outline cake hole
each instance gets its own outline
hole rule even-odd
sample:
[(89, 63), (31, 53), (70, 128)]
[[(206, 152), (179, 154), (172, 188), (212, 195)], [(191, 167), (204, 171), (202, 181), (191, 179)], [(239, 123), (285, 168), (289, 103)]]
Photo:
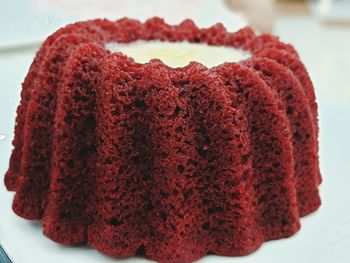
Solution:
[(139, 165), (141, 162), (141, 157), (139, 156), (135, 156), (131, 158), (131, 161), (134, 163), (132, 164)]
[(280, 167), (280, 164), (278, 163), (273, 163), (272, 165), (273, 169), (274, 167), (275, 169)]
[(212, 188), (217, 191), (220, 191), (221, 187), (220, 185), (215, 184), (211, 186), (213, 187)]
[(143, 174), (142, 179), (145, 181), (151, 180), (152, 178), (151, 174)]
[(110, 219), (109, 222), (110, 224), (114, 226), (118, 226), (124, 223), (121, 221), (120, 221), (114, 217)]
[(302, 136), (297, 132), (296, 131), (293, 135), (293, 137), (294, 139), (299, 141), (300, 140), (302, 139)]
[(288, 100), (292, 100), (293, 99), (293, 95), (290, 95), (286, 96), (286, 98), (287, 102)]
[(164, 198), (168, 197), (169, 195), (169, 193), (167, 193), (161, 190), (160, 193), (160, 195)]
[(231, 193), (230, 194), (230, 198), (234, 199), (238, 199), (240, 195), (241, 194), (233, 192)]
[(143, 111), (147, 110), (148, 106), (144, 101), (136, 101), (135, 103), (135, 107)]
[(255, 132), (259, 131), (258, 130), (257, 126), (251, 126), (251, 131), (255, 133)]
[(209, 228), (209, 223), (208, 222), (204, 222), (206, 223), (202, 224), (202, 229), (204, 230), (208, 230)]
[(146, 209), (149, 211), (153, 211), (155, 207), (154, 206), (150, 201), (147, 205)]
[(293, 112), (293, 108), (289, 106), (288, 106), (286, 110), (287, 115), (291, 115)]
[(218, 225), (223, 225), (225, 222), (225, 220), (218, 220)]
[(73, 115), (71, 113), (67, 113), (67, 114), (64, 119), (64, 120), (67, 124), (71, 124), (71, 123), (73, 119)]
[(180, 111), (180, 107), (178, 106), (177, 105), (174, 111), (174, 115), (177, 116), (178, 116), (178, 115)]
[(140, 256), (141, 257), (145, 255), (145, 246), (144, 245), (140, 245), (137, 250), (135, 254), (137, 255), (135, 256)]
[(255, 64), (253, 68), (258, 71), (260, 71), (260, 65), (259, 64)]
[(167, 214), (165, 212), (161, 212), (160, 215), (161, 219), (164, 221), (168, 220), (167, 219)]
[[(184, 87), (188, 85), (189, 83), (189, 81), (182, 81), (178, 83), (180, 85), (178, 86)], [(183, 90), (181, 93), (180, 91), (179, 97), (182, 97), (186, 94)]]
[(262, 72), (265, 76), (270, 77), (273, 75), (270, 71), (266, 70), (263, 70)]
[(175, 131), (177, 134), (181, 134), (183, 132), (183, 128), (182, 127), (179, 127), (175, 128)]
[(182, 165), (178, 165), (177, 168), (178, 171), (181, 175), (184, 171), (184, 166)]
[(202, 199), (202, 204), (204, 205), (208, 205), (209, 204), (209, 200), (207, 199)]
[(208, 209), (208, 214), (221, 213), (225, 210), (221, 207), (212, 207)]
[(242, 165), (247, 164), (248, 161), (250, 156), (249, 154), (244, 154), (241, 158), (241, 163)]

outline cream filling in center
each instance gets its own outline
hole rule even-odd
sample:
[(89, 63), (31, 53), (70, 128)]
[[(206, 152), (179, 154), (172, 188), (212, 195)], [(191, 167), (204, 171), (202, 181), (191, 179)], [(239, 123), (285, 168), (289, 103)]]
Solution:
[(201, 43), (179, 42), (166, 42), (154, 40), (152, 41), (143, 41), (142, 40), (124, 44), (126, 43), (121, 43), (113, 42), (106, 44), (106, 49), (112, 52), (120, 52), (129, 57), (133, 58), (136, 63), (146, 63), (153, 59), (160, 59), (167, 65), (171, 67), (182, 67), (187, 65), (192, 61), (198, 62), (209, 68), (219, 65), (226, 62), (238, 62), (250, 57), (250, 53), (236, 48), (224, 46), (212, 46)]

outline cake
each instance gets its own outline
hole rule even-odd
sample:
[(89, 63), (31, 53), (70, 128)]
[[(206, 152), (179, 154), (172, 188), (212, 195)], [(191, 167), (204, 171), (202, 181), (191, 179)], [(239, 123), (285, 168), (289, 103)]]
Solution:
[[(162, 262), (191, 262), (209, 253), (228, 256), (242, 256), (257, 250), (264, 241), (289, 237), (300, 229), (300, 218), (316, 210), (321, 205), (318, 190), (321, 179), (318, 162), (318, 133), (317, 106), (312, 82), (295, 49), (272, 35), (256, 35), (249, 27), (230, 34), (220, 23), (204, 30), (199, 28), (189, 19), (175, 26), (169, 25), (159, 18), (153, 18), (143, 23), (125, 18), (117, 21), (97, 20), (75, 23), (62, 28), (47, 38), (38, 52), (22, 85), (21, 100), (17, 113), (13, 150), (5, 180), (7, 189), (14, 192), (13, 211), (24, 219), (41, 220), (44, 234), (53, 241), (64, 244), (85, 243), (107, 255), (117, 257), (141, 256)], [(124, 48), (145, 55), (139, 51), (143, 44), (159, 53), (163, 44), (177, 46), (167, 55), (193, 47), (213, 50), (205, 53), (206, 57), (218, 58), (223, 53), (223, 63), (207, 66), (198, 61), (172, 66), (158, 57), (138, 63), (137, 59), (120, 52)], [(231, 54), (238, 55), (237, 61), (225, 60)], [(223, 48), (230, 49), (229, 53), (223, 52)]]

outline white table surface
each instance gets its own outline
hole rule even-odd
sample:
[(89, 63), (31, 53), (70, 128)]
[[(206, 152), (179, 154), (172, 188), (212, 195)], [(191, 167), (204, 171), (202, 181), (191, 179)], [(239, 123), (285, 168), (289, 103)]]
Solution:
[[(350, 262), (350, 147), (350, 28), (338, 28), (321, 26), (318, 22), (308, 17), (290, 17), (277, 20), (275, 31), (282, 39), (291, 43), (296, 46), (312, 77), (315, 85), (319, 105), (320, 131), (320, 153), (323, 182), (321, 188), (322, 206), (318, 211), (309, 216), (302, 219), (302, 228), (300, 232), (288, 239), (267, 242), (256, 252), (249, 256), (233, 258), (210, 256), (204, 258), (198, 262), (240, 262), (244, 263), (263, 262), (282, 262), (286, 263), (327, 262), (342, 263)], [(5, 173), (8, 167), (16, 108), (19, 101), (20, 85), (24, 78), (35, 53), (35, 48), (8, 51), (0, 53), (0, 242), (14, 263), (49, 262), (54, 263), (63, 262), (67, 263), (124, 262), (149, 262), (143, 259), (133, 258), (125, 260), (118, 260), (103, 256), (94, 250), (84, 246), (69, 247), (56, 244), (43, 236), (41, 227), (39, 222), (29, 222), (18, 217), (12, 212), (11, 207), (13, 193), (7, 192), (2, 182)]]

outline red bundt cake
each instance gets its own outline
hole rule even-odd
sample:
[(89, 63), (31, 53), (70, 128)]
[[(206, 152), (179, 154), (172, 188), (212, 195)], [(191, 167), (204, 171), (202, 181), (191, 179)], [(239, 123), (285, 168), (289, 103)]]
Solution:
[[(54, 241), (65, 244), (85, 243), (105, 254), (117, 257), (141, 256), (162, 262), (191, 262), (209, 253), (231, 256), (246, 255), (256, 250), (264, 241), (291, 236), (301, 228), (299, 218), (316, 210), (320, 205), (318, 187), (321, 181), (318, 165), (318, 140), (317, 107), (312, 83), (306, 70), (293, 47), (270, 35), (256, 36), (249, 27), (231, 34), (220, 24), (201, 30), (189, 19), (176, 26), (167, 25), (162, 19), (154, 18), (142, 23), (127, 18), (113, 22), (106, 20), (95, 20), (68, 25), (49, 37), (38, 52), (24, 82), (17, 114), (13, 151), (5, 181), (8, 190), (15, 191), (13, 211), (25, 219), (41, 219), (45, 235)], [(123, 54), (106, 49), (107, 43), (129, 43), (140, 40), (147, 41), (187, 42), (239, 49), (249, 53), (249, 57), (237, 63), (224, 63), (210, 68), (194, 61), (183, 67), (170, 67), (157, 58), (145, 63), (138, 63)]]

